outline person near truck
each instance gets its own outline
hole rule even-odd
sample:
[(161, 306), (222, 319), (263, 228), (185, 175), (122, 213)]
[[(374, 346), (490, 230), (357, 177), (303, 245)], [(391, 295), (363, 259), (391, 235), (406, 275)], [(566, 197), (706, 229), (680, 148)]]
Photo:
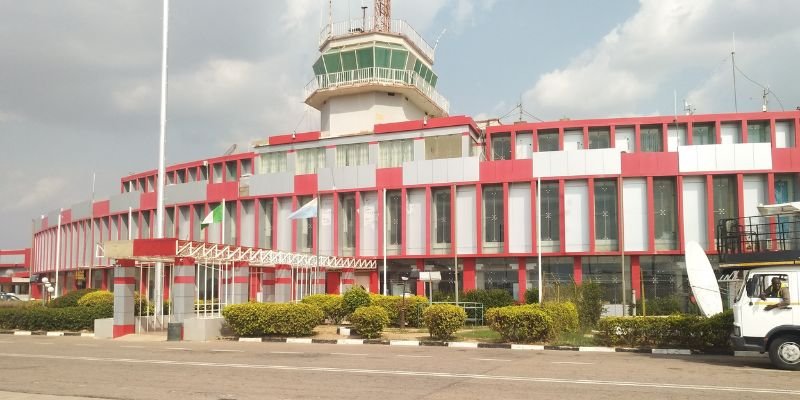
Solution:
[(790, 303), (789, 296), (788, 284), (778, 277), (773, 277), (771, 281), (772, 284), (760, 295), (761, 300), (765, 300), (768, 298), (779, 298), (782, 300), (775, 304), (767, 305), (764, 309), (766, 312), (776, 308), (788, 308)]

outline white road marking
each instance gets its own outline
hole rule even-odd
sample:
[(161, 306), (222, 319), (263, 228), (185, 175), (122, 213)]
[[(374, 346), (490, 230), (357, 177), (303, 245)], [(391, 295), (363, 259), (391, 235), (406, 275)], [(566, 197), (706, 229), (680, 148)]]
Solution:
[(427, 355), (396, 355), (399, 357), (416, 358), (430, 358), (433, 356)]
[(465, 379), (504, 381), (513, 381), (535, 383), (545, 383), (583, 385), (655, 388), (678, 390), (697, 391), (780, 394), (800, 396), (800, 390), (783, 389), (763, 387), (697, 385), (626, 381), (586, 380), (576, 379), (470, 374), (447, 373), (428, 371), (380, 370), (349, 368), (247, 364), (205, 362), (147, 359), (109, 358), (10, 353), (0, 353), (0, 357), (76, 361), (110, 363), (192, 366), (197, 367), (251, 369), (336, 373), (343, 374), (379, 375), (408, 376), (430, 378)]
[(0, 341), (0, 343), (15, 343), (12, 341)]
[(52, 342), (33, 342), (34, 344), (43, 345), (51, 345), (54, 343)]
[(505, 362), (512, 361), (508, 359), (504, 359), (486, 358), (472, 358), (473, 360), (482, 361), (494, 361)]
[(98, 347), (98, 345), (92, 344), (83, 344), (77, 343), (79, 344), (74, 344), (75, 346), (88, 347)]
[(333, 352), (335, 353), (330, 353), (331, 355), (335, 355), (352, 356), (366, 356), (369, 354), (363, 353), (339, 353)]
[(167, 350), (171, 350), (186, 351), (192, 351), (188, 348), (176, 347), (168, 347)]
[(582, 362), (569, 362), (565, 361), (563, 362), (551, 362), (554, 364), (561, 364), (578, 365), (591, 365), (594, 363)]
[(123, 346), (119, 346), (122, 348), (127, 348), (140, 349), (146, 347), (144, 346), (130, 345), (127, 345)]
[(239, 350), (221, 349), (212, 349), (211, 352), (244, 352), (243, 350)]
[(276, 354), (303, 354), (302, 352), (288, 351), (272, 351), (269, 353)]

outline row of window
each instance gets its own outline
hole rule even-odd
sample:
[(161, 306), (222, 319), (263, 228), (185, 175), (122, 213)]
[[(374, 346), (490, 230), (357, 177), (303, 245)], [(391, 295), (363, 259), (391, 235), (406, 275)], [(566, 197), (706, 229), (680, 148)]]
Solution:
[[(212, 183), (230, 182), (238, 180), (241, 175), (252, 173), (252, 161), (249, 159), (242, 159), (216, 163), (212, 164), (210, 173)], [(179, 184), (209, 180), (209, 168), (205, 165), (174, 170), (166, 172), (166, 185)], [(136, 191), (149, 192), (155, 191), (156, 183), (156, 174), (123, 182), (123, 192), (132, 192)]]
[[(631, 126), (615, 127), (615, 143), (611, 143), (611, 129), (607, 127), (592, 127), (588, 129), (588, 143), (584, 143), (584, 129), (564, 129), (563, 134), (563, 147), (559, 144), (559, 129), (545, 129), (536, 132), (537, 148), (539, 152), (564, 150), (618, 148), (630, 152), (635, 151), (635, 127)], [(640, 143), (638, 151), (649, 152), (677, 151), (677, 146), (689, 144), (686, 124), (668, 124), (665, 132), (662, 124), (640, 126)], [(511, 133), (496, 133), (491, 135), (491, 160), (507, 160), (512, 158)], [(697, 123), (692, 125), (691, 144), (696, 145), (717, 144), (715, 123)], [(747, 143), (767, 143), (771, 142), (770, 121), (747, 121)], [(794, 147), (794, 121), (776, 121), (775, 128), (776, 147)], [(516, 132), (514, 147), (517, 159), (532, 158), (534, 136), (532, 132)], [(723, 122), (720, 126), (720, 144), (742, 143), (742, 122)]]

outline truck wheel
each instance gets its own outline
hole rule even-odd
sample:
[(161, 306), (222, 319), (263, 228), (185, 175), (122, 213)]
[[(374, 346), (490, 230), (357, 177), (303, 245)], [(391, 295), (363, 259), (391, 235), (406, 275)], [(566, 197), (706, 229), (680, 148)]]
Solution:
[(788, 335), (783, 335), (773, 340), (774, 341), (770, 344), (769, 353), (770, 359), (773, 364), (779, 368), (787, 370), (800, 370), (800, 337)]

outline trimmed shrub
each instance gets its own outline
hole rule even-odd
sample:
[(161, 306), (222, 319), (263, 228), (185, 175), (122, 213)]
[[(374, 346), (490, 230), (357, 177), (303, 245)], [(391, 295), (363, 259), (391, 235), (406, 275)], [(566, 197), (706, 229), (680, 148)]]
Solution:
[(464, 326), (467, 316), (466, 312), (459, 306), (447, 304), (434, 304), (424, 310), (423, 315), (423, 320), (429, 331), (432, 338), (440, 340), (445, 340), (449, 338), (459, 329)]
[(525, 293), (525, 300), (526, 304), (534, 304), (539, 303), (539, 293), (538, 289), (527, 289)]
[(486, 312), (486, 318), (490, 328), (499, 333), (504, 340), (514, 342), (543, 342), (551, 339), (554, 335), (553, 322), (551, 317), (543, 310), (538, 307), (530, 305), (523, 306), (510, 306), (492, 309)]
[(516, 302), (512, 295), (507, 291), (503, 289), (491, 289), (487, 290), (483, 289), (479, 289), (466, 292), (461, 300), (461, 301), (483, 303), (485, 311), (486, 310), (493, 308), (509, 306), (515, 304)]
[[(399, 321), (400, 309), (403, 304), (403, 300), (401, 296), (385, 296), (371, 293), (370, 297), (371, 305), (382, 307), (387, 311), (391, 326), (399, 326)], [(422, 326), (422, 305), (427, 306), (428, 302), (425, 297), (417, 296), (407, 296), (405, 299), (405, 321), (407, 326), (416, 327)]]
[(88, 288), (86, 289), (82, 289), (69, 292), (61, 296), (51, 300), (48, 304), (49, 307), (54, 308), (74, 307), (78, 305), (78, 300), (85, 295), (92, 292), (96, 291), (98, 289)]
[(354, 286), (346, 291), (343, 296), (343, 300), (345, 315), (350, 316), (357, 308), (371, 305), (370, 304), (370, 295), (362, 288), (358, 286)]
[(594, 336), (601, 345), (612, 346), (639, 347), (675, 347), (699, 350), (720, 349), (730, 349), (729, 336), (733, 328), (733, 312), (729, 310), (709, 318), (693, 315), (676, 314), (664, 317), (610, 317), (601, 319), (597, 327), (599, 332)]
[(67, 307), (55, 308), (32, 305), (28, 307), (0, 308), (0, 329), (10, 329), (56, 331), (70, 331), (93, 330), (95, 319), (113, 317), (113, 307), (104, 306), (84, 307)]
[(545, 302), (540, 305), (542, 310), (550, 316), (553, 322), (553, 328), (556, 334), (559, 334), (565, 332), (574, 332), (578, 330), (579, 324), (579, 318), (576, 306), (571, 302)]
[(306, 304), (245, 303), (230, 305), (224, 308), (222, 314), (228, 324), (237, 335), (248, 337), (257, 337), (273, 335), (282, 336), (309, 336), (313, 334), (313, 328), (323, 322), (324, 314), (319, 308), (313, 305)]
[(77, 301), (77, 305), (83, 307), (89, 307), (102, 305), (104, 306), (111, 305), (113, 308), (114, 300), (113, 292), (100, 290), (98, 291), (94, 291), (86, 294)]
[(302, 303), (313, 305), (322, 310), (325, 319), (334, 324), (340, 324), (346, 315), (345, 312), (342, 296), (338, 295), (324, 294), (317, 294), (313, 295), (307, 296), (302, 299)]
[(575, 287), (575, 295), (574, 300), (578, 313), (580, 326), (585, 329), (592, 328), (596, 326), (602, 315), (603, 311), (603, 288), (596, 282), (589, 281)]
[(355, 328), (359, 335), (369, 339), (380, 337), (381, 333), (389, 323), (389, 316), (387, 312), (383, 307), (377, 306), (366, 306), (357, 308), (350, 316), (350, 320)]

